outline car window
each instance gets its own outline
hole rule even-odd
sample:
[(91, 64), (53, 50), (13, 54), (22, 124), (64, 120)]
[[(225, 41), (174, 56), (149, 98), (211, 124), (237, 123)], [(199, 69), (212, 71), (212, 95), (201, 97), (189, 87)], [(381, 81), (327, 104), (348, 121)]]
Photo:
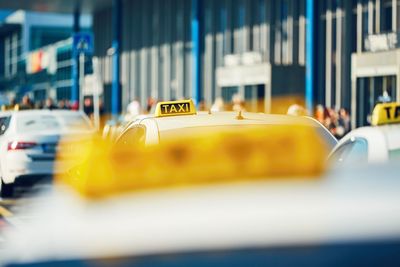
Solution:
[(391, 149), (393, 150), (389, 150), (389, 159), (392, 160), (400, 160), (400, 149)]
[(366, 163), (368, 160), (368, 141), (363, 138), (357, 138), (345, 143), (336, 150), (331, 157), (331, 161), (338, 163)]
[(45, 130), (52, 130), (61, 128), (61, 126), (58, 120), (55, 116), (51, 115), (40, 115), (36, 114), (34, 115), (20, 116), (17, 120), (17, 131), (22, 132), (42, 131)]
[(141, 125), (137, 125), (129, 129), (123, 133), (116, 143), (116, 147), (121, 148), (125, 148), (135, 147), (139, 145), (144, 145), (145, 143), (145, 139), (146, 131), (145, 127)]
[(7, 117), (0, 117), (0, 135), (3, 135), (6, 131), (8, 129), (11, 117), (9, 116), (5, 116)]

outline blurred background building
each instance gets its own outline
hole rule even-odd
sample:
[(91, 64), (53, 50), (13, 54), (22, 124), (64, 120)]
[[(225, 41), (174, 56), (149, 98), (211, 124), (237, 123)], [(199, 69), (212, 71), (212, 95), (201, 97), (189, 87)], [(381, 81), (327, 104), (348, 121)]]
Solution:
[[(220, 1), (206, 0), (120, 0), (82, 1), (42, 0), (21, 2), (0, 0), (0, 6), (5, 8), (67, 13), (74, 25), (68, 24), (70, 28), (76, 28), (77, 18), (83, 14), (93, 15), (94, 57), (98, 62), (98, 71), (104, 91), (103, 97), (106, 111), (121, 111), (132, 100), (137, 98), (143, 105), (150, 96), (159, 100), (175, 99), (192, 97), (209, 107), (219, 95), (228, 103), (236, 92), (247, 101), (247, 110), (274, 112), (285, 112), (291, 103), (304, 105), (306, 82), (307, 52), (314, 55), (312, 74), (312, 96), (314, 106), (318, 104), (336, 109), (345, 108), (351, 112), (353, 127), (368, 124), (367, 118), (376, 102), (385, 99), (400, 100), (400, 61), (398, 45), (399, 9), (399, 0), (224, 0)], [(29, 79), (15, 81), (9, 77), (20, 77), (20, 71), (29, 70), (18, 59), (23, 51), (31, 52), (53, 41), (65, 40), (64, 31), (51, 31), (57, 24), (45, 19), (34, 19), (45, 24), (27, 33), (22, 29), (33, 23), (8, 22), (0, 27), (1, 53), (8, 51), (0, 68), (3, 75), (0, 91), (18, 87), (30, 88), (17, 91), (41, 90), (39, 85), (33, 86)], [(57, 96), (69, 97), (70, 82), (68, 73), (62, 83), (52, 83), (51, 87), (56, 87)], [(313, 50), (306, 42), (308, 33), (312, 38)], [(56, 77), (62, 77), (63, 68), (56, 68)], [(307, 30), (309, 18), (313, 18), (312, 31)], [(311, 5), (315, 13), (307, 13)], [(67, 45), (65, 41), (54, 46)], [(39, 42), (35, 38), (44, 38)], [(47, 27), (44, 32), (40, 27)]]
[[(271, 101), (274, 97), (288, 104), (294, 101), (304, 101), (305, 52), (305, 1), (275, 1), (259, 0), (249, 1), (243, 0), (215, 1), (211, 0), (195, 1), (176, 0), (172, 1), (157, 0), (153, 1), (140, 0), (138, 1), (124, 1), (121, 24), (122, 29), (121, 52), (121, 79), (123, 106), (135, 98), (144, 103), (149, 96), (158, 99), (179, 99), (193, 96), (193, 84), (195, 83), (193, 42), (195, 42), (192, 32), (193, 28), (194, 12), (199, 12), (199, 32), (198, 37), (200, 53), (199, 76), (200, 98), (210, 107), (216, 97), (221, 96), (225, 102), (231, 102), (234, 94), (239, 93), (250, 106), (246, 108), (256, 111), (286, 112), (287, 108), (280, 105), (274, 106)], [(110, 56), (106, 55), (111, 43), (112, 6), (95, 12), (93, 18), (93, 29), (95, 37), (95, 56), (100, 57), (102, 76), (107, 88), (111, 88), (112, 72)], [(196, 1), (198, 6), (192, 7)]]
[[(71, 58), (72, 44), (71, 35), (73, 23), (72, 15), (68, 14), (59, 14), (38, 12), (18, 10), (14, 12), (7, 12), (2, 19), (0, 26), (0, 89), (3, 94), (20, 99), (25, 94), (29, 93), (35, 101), (41, 101), (48, 97), (59, 98), (69, 98), (71, 94)], [(89, 30), (91, 26), (91, 18), (88, 16), (83, 16), (81, 22), (86, 30)]]

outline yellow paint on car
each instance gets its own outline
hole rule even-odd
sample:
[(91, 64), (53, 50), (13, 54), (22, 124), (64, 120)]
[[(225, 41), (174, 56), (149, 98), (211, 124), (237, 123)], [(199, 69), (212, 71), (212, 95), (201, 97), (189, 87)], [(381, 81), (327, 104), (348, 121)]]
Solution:
[(325, 165), (326, 149), (323, 141), (312, 127), (298, 125), (274, 125), (273, 127), (253, 126), (233, 131), (229, 130), (207, 131), (172, 137), (157, 145), (128, 147), (124, 146), (119, 146), (95, 136), (91, 142), (86, 142), (76, 154), (76, 166), (66, 174), (57, 177), (58, 182), (69, 185), (82, 195), (89, 198), (96, 198), (138, 191), (177, 187), (196, 186), (222, 183), (245, 182), (258, 180), (293, 179), (300, 178), (315, 179), (323, 172)]

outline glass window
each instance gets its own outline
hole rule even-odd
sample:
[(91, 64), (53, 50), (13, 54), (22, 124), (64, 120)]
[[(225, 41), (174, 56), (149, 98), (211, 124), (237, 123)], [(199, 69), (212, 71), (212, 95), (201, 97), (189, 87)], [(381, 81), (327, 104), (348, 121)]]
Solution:
[(3, 135), (5, 133), (9, 126), (10, 121), (10, 117), (8, 116), (6, 117), (0, 117), (0, 135)]
[(366, 163), (368, 160), (368, 144), (366, 140), (362, 138), (357, 138), (344, 144), (335, 151), (331, 158), (333, 162), (340, 163)]
[(395, 149), (389, 150), (389, 159), (392, 160), (400, 160), (400, 147), (399, 149)]
[(118, 140), (115, 147), (120, 148), (127, 149), (136, 147), (139, 145), (144, 145), (145, 143), (145, 136), (146, 132), (145, 127), (141, 125), (139, 125), (127, 130)]

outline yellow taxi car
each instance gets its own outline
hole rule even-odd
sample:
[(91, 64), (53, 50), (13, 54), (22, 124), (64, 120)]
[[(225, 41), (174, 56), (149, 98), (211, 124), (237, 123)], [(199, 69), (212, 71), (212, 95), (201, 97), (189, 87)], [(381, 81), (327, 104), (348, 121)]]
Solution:
[(138, 141), (146, 145), (160, 143), (164, 139), (170, 136), (179, 136), (183, 134), (188, 134), (200, 131), (216, 131), (229, 128), (232, 132), (239, 128), (254, 126), (268, 126), (272, 127), (275, 125), (301, 125), (315, 129), (331, 150), (337, 143), (336, 138), (324, 127), (317, 121), (310, 117), (302, 117), (286, 115), (275, 115), (259, 113), (241, 112), (197, 112), (192, 100), (182, 100), (180, 101), (161, 102), (157, 104), (154, 115), (148, 115), (140, 117), (131, 123), (127, 124), (120, 135), (117, 138), (117, 143), (123, 145)]
[(331, 161), (339, 164), (344, 163), (380, 163), (392, 160), (400, 159), (400, 103), (379, 103), (374, 109), (372, 115), (371, 126), (358, 128), (352, 131), (343, 138), (340, 141), (332, 151), (329, 157)]
[[(400, 181), (397, 176), (397, 166), (385, 166), (384, 170), (365, 168), (338, 176), (332, 174), (324, 175), (324, 153), (319, 135), (309, 126), (277, 125), (265, 131), (265, 127), (246, 128), (242, 131), (208, 131), (199, 135), (181, 135), (164, 139), (156, 146), (134, 146), (127, 150), (118, 146), (105, 149), (106, 145), (99, 142), (88, 149), (82, 148), (81, 153), (90, 155), (86, 165), (79, 168), (80, 177), (59, 177), (53, 191), (39, 199), (29, 200), (29, 212), (22, 214), (24, 219), (6, 232), (4, 246), (0, 252), (0, 265), (11, 266), (140, 266), (162, 267), (179, 266), (231, 266), (235, 267), (250, 266), (400, 266)], [(100, 160), (104, 156), (109, 157), (109, 161)]]

